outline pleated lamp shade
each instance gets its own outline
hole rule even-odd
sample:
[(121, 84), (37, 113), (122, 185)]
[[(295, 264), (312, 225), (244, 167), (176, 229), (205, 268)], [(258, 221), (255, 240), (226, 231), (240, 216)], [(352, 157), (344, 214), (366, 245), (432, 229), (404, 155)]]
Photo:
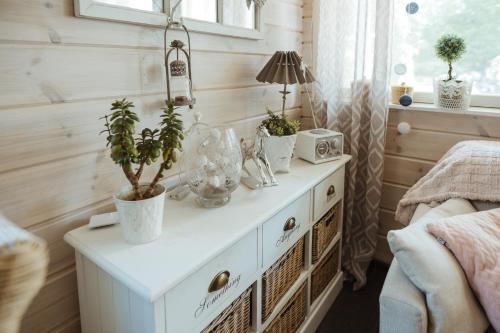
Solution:
[(268, 62), (256, 77), (257, 81), (267, 83), (292, 84), (300, 83), (301, 84), (314, 82), (315, 78), (307, 68), (303, 69), (302, 60), (296, 51), (277, 51)]

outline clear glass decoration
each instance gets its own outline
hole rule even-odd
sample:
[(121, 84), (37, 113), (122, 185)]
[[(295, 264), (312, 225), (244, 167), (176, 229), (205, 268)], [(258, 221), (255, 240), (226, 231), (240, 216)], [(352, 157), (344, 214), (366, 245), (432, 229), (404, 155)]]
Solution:
[(470, 105), (472, 86), (472, 82), (468, 80), (458, 80), (454, 79), (450, 80), (446, 80), (442, 77), (439, 77), (434, 80), (434, 102), (437, 107), (451, 111), (467, 111)]
[(182, 159), (182, 169), (186, 176), (187, 182), (192, 192), (197, 194), (196, 201), (203, 207), (209, 208), (222, 206), (228, 203), (231, 197), (231, 193), (239, 186), (242, 168), (242, 157), (239, 142), (232, 128), (220, 127), (193, 126), (184, 142), (184, 155)]

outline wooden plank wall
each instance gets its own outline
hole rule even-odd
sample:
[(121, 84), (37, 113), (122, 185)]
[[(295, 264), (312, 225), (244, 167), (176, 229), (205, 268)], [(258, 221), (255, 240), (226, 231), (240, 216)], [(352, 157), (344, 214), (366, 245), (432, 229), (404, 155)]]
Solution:
[[(0, 210), (13, 221), (47, 240), (51, 258), (48, 278), (45, 286), (29, 309), (23, 321), (22, 332), (77, 332), (80, 326), (73, 250), (62, 240), (64, 233), (87, 222), (90, 216), (113, 209), (110, 197), (125, 181), (118, 168), (113, 165), (104, 149), (104, 138), (97, 136), (103, 124), (97, 119), (108, 111), (112, 99), (127, 97), (136, 103), (138, 113), (147, 125), (157, 123), (165, 93), (165, 86), (162, 62), (162, 30), (143, 26), (78, 18), (73, 16), (73, 0), (0, 0), (0, 189)], [(265, 116), (265, 105), (279, 111), (280, 106), (279, 85), (264, 85), (256, 82), (255, 76), (275, 50), (301, 50), (303, 30), (302, 0), (268, 0), (263, 13), (265, 39), (259, 41), (193, 33), (192, 38), (194, 87), (198, 103), (196, 107), (202, 111), (204, 121), (211, 123), (232, 123), (240, 136), (253, 136), (255, 125)], [(294, 90), (288, 98), (288, 114), (295, 119), (301, 116), (301, 96)], [(192, 119), (192, 113), (184, 111), (185, 120)]]
[[(487, 116), (459, 114), (451, 113), (408, 110), (390, 110), (386, 140), (383, 189), (380, 216), (379, 238), (375, 258), (388, 264), (392, 259), (392, 255), (388, 247), (386, 237), (388, 230), (397, 229), (404, 227), (394, 220), (394, 212), (399, 201), (406, 191), (419, 179), (429, 171), (447, 150), (457, 143), (464, 140), (500, 140), (500, 117), (494, 116)], [(402, 135), (397, 132), (397, 125), (401, 122), (408, 122), (412, 128), (410, 134)]]
[[(305, 64), (310, 68), (314, 74), (314, 54), (315, 52), (313, 48), (313, 14), (314, 0), (304, 0), (303, 11), (303, 30), (302, 51), (301, 55)], [(305, 129), (313, 128), (314, 126), (310, 109), (310, 105), (305, 90), (301, 88), (302, 100), (302, 128)]]

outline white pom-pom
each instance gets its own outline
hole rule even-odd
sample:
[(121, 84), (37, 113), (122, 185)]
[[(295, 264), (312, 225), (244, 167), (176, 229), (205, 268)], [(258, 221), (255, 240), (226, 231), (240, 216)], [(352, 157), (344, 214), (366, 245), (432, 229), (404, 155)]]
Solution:
[(409, 123), (405, 122), (400, 122), (397, 127), (398, 132), (401, 134), (409, 134), (411, 130), (411, 125)]

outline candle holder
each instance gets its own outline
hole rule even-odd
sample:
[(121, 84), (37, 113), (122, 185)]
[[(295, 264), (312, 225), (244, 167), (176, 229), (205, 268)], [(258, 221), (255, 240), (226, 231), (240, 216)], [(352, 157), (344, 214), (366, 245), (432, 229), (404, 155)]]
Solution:
[[(171, 103), (175, 106), (188, 106), (192, 109), (196, 101), (192, 92), (191, 50), (190, 37), (189, 32), (185, 25), (178, 21), (173, 20), (173, 12), (168, 21), (164, 33), (164, 50), (165, 68), (167, 88), (167, 103)], [(172, 40), (168, 45), (167, 40), (168, 32), (175, 29), (181, 29), (186, 33), (187, 41), (187, 52), (183, 41), (179, 40)], [(170, 62), (170, 58), (174, 54), (176, 58)], [(181, 59), (183, 55), (185, 60)]]

